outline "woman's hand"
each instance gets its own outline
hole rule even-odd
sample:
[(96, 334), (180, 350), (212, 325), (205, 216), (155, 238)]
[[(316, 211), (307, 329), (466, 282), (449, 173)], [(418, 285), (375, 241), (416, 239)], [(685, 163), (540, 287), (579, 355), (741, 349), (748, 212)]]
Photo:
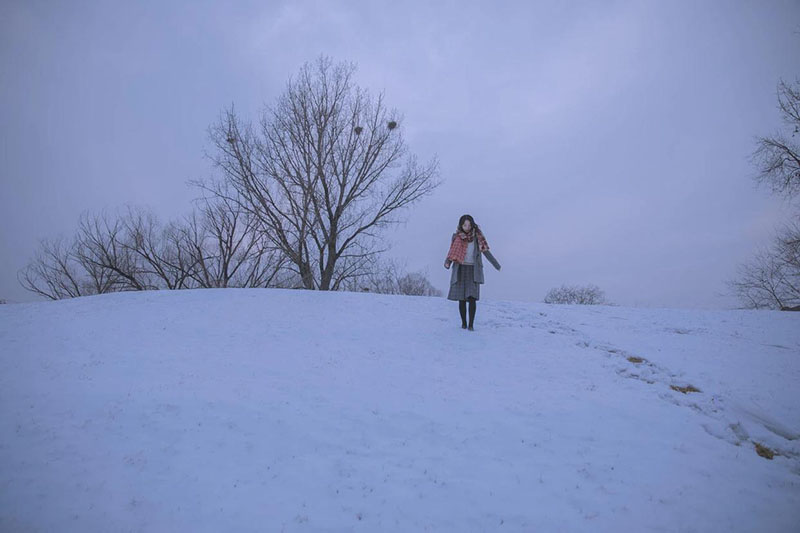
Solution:
[(447, 259), (446, 259), (444, 263), (444, 267), (447, 269), (449, 269), (452, 262), (451, 260)]

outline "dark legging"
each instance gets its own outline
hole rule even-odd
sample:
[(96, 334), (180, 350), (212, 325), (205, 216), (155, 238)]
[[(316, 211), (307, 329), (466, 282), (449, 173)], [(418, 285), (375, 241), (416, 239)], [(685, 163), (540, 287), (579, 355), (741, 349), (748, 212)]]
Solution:
[[(477, 302), (473, 296), (468, 297), (469, 305), (469, 327), (473, 327), (476, 310)], [(459, 300), (459, 309), (460, 315), (462, 319), (462, 324), (467, 324), (467, 300)]]

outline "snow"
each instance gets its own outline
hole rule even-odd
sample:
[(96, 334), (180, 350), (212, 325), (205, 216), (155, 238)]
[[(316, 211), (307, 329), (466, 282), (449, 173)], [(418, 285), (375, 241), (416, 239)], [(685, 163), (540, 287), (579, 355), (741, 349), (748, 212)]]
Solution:
[[(274, 289), (218, 289), (117, 293), (54, 302), (0, 305), (0, 531), (722, 531), (797, 532), (800, 520), (800, 313), (770, 311), (645, 309), (610, 306), (564, 306), (485, 299), (478, 302), (474, 332), (461, 329), (456, 303), (440, 298)], [(777, 453), (771, 461), (756, 454), (756, 441)], [(669, 386), (694, 386), (702, 392), (680, 393)]]

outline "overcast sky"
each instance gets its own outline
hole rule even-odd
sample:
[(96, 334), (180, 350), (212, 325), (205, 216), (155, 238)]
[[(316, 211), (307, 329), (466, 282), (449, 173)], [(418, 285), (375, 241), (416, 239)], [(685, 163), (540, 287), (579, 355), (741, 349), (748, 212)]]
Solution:
[(776, 83), (800, 78), (800, 1), (526, 2), (263, 2), (47, 2), (6, 0), (0, 4), (0, 175), (0, 297), (12, 302), (40, 300), (20, 287), (15, 274), (34, 256), (39, 239), (73, 235), (81, 212), (132, 204), (152, 207), (164, 220), (187, 214), (197, 193), (186, 181), (211, 175), (207, 129), (232, 102), (244, 118), (253, 119), (284, 90), (287, 78), (321, 54), (358, 64), (355, 82), (374, 93), (384, 90), (388, 105), (403, 113), (406, 144), (422, 161), (438, 155), (444, 185), (404, 213), (408, 222), (391, 232), (392, 256), (404, 260), (409, 270), (426, 270), (432, 282), (446, 294), (450, 273), (442, 265), (460, 214), (472, 214), (504, 269), (498, 272), (485, 262), (486, 279), (481, 298), (541, 301), (549, 288), (564, 284), (598, 284), (610, 300), (623, 306), (725, 308), (739, 305), (724, 285), (790, 215), (792, 206), (755, 184), (750, 159), (757, 135), (769, 135), (782, 126), (776, 104)]

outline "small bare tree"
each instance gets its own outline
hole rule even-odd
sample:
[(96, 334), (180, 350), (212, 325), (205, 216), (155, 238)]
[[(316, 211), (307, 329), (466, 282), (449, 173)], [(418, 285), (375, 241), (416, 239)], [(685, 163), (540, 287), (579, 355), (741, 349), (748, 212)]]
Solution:
[(395, 259), (373, 258), (372, 262), (365, 272), (356, 278), (348, 279), (343, 285), (342, 289), (355, 292), (370, 292), (384, 294), (394, 294), (432, 296), (442, 296), (442, 292), (433, 286), (424, 272), (418, 272), (406, 273), (404, 265)]
[(119, 220), (110, 221), (106, 216), (92, 216), (85, 212), (81, 216), (78, 234), (68, 241), (62, 236), (52, 241), (43, 238), (33, 259), (18, 274), (19, 283), (26, 289), (53, 300), (128, 290), (142, 290), (149, 287), (139, 275), (134, 254), (120, 243), (119, 236), (123, 230)]
[(382, 294), (399, 294), (397, 280), (402, 274), (402, 267), (399, 261), (395, 259), (391, 259), (380, 256), (374, 256), (369, 259), (370, 264), (357, 276), (350, 277), (342, 283), (341, 289), (349, 291), (370, 292)]
[(399, 221), (394, 217), (403, 209), (432, 192), (439, 184), (437, 159), (421, 167), (407, 149), (402, 134), (402, 119), (396, 112), (385, 107), (383, 93), (374, 98), (353, 83), (354, 65), (345, 63), (334, 65), (329, 58), (322, 56), (313, 65), (305, 64), (296, 79), (290, 80), (284, 94), (262, 115), (258, 129), (240, 120), (231, 107), (209, 132), (217, 152), (211, 158), (234, 195), (219, 183), (192, 182), (217, 196), (235, 202), (259, 222), (262, 232), (287, 258), (306, 289), (338, 290), (346, 280), (357, 278), (369, 268), (371, 258), (386, 250), (379, 247), (381, 230)]
[(364, 272), (357, 276), (351, 277), (343, 281), (339, 290), (359, 292), (370, 292), (384, 294), (395, 294), (394, 285), (393, 281), (395, 277), (398, 268), (396, 262), (389, 260), (383, 260), (377, 258), (373, 258), (371, 267)]
[(65, 241), (63, 236), (52, 241), (45, 239), (40, 240), (40, 246), (33, 259), (29, 261), (27, 265), (17, 273), (18, 280), (24, 288), (47, 298), (54, 300), (92, 294), (91, 285), (87, 285), (84, 280), (81, 265), (73, 253), (74, 245)]
[(52, 299), (58, 299), (120, 291), (186, 287), (187, 273), (191, 266), (189, 260), (181, 250), (181, 237), (173, 224), (161, 230), (154, 216), (144, 210), (129, 208), (127, 217), (109, 216), (104, 210), (99, 216), (86, 211), (81, 214), (77, 233), (68, 244), (62, 236), (54, 242), (43, 240), (35, 257), (18, 275), (22, 287)]
[(408, 295), (429, 296), (442, 296), (442, 291), (433, 286), (425, 273), (421, 272), (413, 272), (405, 275), (400, 278), (397, 283), (400, 294)]
[(17, 275), (23, 287), (51, 299), (59, 299), (111, 292), (145, 290), (221, 287), (294, 287), (299, 283), (292, 272), (285, 268), (286, 260), (282, 253), (267, 246), (268, 242), (257, 233), (253, 219), (236, 205), (216, 199), (203, 199), (199, 209), (179, 221), (161, 225), (155, 215), (147, 209), (127, 206), (125, 213), (108, 214), (104, 209), (101, 214), (81, 213), (77, 234), (68, 244), (63, 237), (53, 242), (43, 240), (35, 258)]
[(551, 289), (544, 298), (544, 303), (555, 304), (580, 304), (587, 305), (608, 304), (603, 291), (595, 285), (590, 284), (586, 286), (573, 286), (563, 285), (560, 287)]
[[(739, 267), (737, 278), (726, 283), (746, 308), (768, 308), (786, 310), (800, 310), (800, 213), (795, 213), (791, 222), (783, 226), (774, 239), (771, 247), (761, 250), (750, 262)], [(774, 192), (790, 199), (800, 196), (800, 145), (797, 140), (800, 133), (800, 79), (792, 86), (781, 80), (778, 86), (778, 105), (784, 123), (792, 133), (780, 132), (771, 137), (759, 137), (752, 158), (759, 172), (754, 179), (759, 183), (769, 185)]]
[(771, 248), (763, 249), (757, 253), (753, 260), (739, 267), (739, 276), (727, 283), (746, 308), (763, 309), (800, 310), (800, 228), (796, 223), (785, 226), (776, 237)]
[(113, 273), (117, 285), (114, 290), (148, 290), (190, 288), (189, 272), (193, 267), (192, 260), (184, 251), (183, 237), (176, 224), (170, 223), (162, 227), (155, 215), (146, 208), (127, 206), (124, 215), (110, 215), (104, 210), (99, 216), (86, 212), (82, 213), (78, 229), (76, 253), (82, 263), (89, 268)]
[(75, 237), (69, 243), (62, 237), (53, 242), (43, 240), (34, 259), (17, 274), (22, 287), (51, 299), (58, 299), (120, 291), (222, 287), (297, 287), (298, 281), (285, 266), (286, 261), (281, 252), (267, 247), (268, 242), (256, 232), (252, 218), (233, 204), (222, 201), (204, 199), (200, 209), (179, 221), (161, 225), (155, 215), (147, 209), (127, 206), (126, 212), (110, 214), (103, 210), (101, 214), (82, 213)]

